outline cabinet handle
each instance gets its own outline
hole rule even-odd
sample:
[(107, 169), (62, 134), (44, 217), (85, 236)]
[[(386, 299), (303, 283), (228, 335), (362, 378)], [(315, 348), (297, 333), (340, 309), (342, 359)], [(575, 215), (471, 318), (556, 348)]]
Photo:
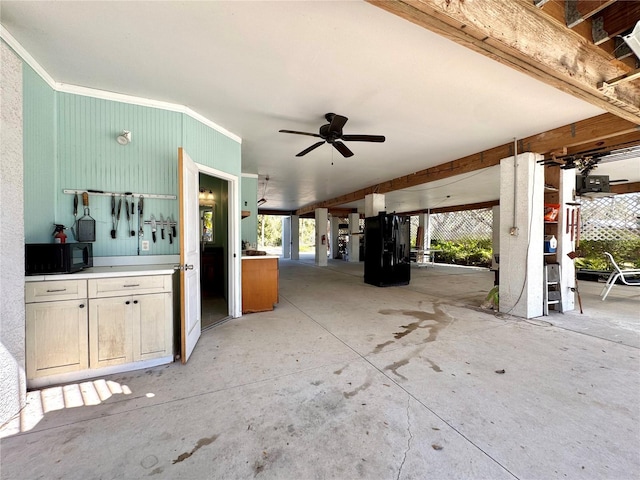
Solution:
[(85, 307), (85, 305), (84, 304), (80, 304), (79, 307), (80, 309), (81, 307), (81, 309)]
[(67, 290), (66, 288), (62, 289), (47, 289), (46, 292), (48, 293), (63, 292)]
[(130, 301), (126, 301), (125, 304), (128, 305), (130, 304)]
[(123, 285), (123, 287), (137, 287), (141, 285), (139, 284), (131, 284), (127, 285)]
[(138, 300), (134, 300), (133, 302), (134, 304), (138, 304)]

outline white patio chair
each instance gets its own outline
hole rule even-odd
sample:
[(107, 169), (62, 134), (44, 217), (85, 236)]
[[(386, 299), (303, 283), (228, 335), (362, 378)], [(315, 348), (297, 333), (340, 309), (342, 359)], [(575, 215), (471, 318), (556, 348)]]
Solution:
[(604, 252), (613, 266), (613, 270), (607, 280), (601, 294), (603, 302), (618, 279), (620, 279), (625, 285), (634, 286), (640, 286), (640, 269), (631, 269), (621, 270), (609, 252)]

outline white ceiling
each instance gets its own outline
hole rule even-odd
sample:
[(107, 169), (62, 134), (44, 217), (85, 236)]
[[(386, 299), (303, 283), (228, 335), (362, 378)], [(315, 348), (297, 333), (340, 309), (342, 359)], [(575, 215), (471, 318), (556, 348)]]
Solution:
[[(263, 176), (270, 175), (264, 208), (291, 210), (505, 143), (603, 113), (602, 110), (471, 51), (374, 6), (360, 1), (316, 1), (294, 2), (273, 1), (157, 2), (20, 2), (2, 0), (2, 24), (57, 82), (182, 104), (242, 138), (242, 172), (261, 175), (259, 196), (263, 196)], [(388, 195), (398, 206), (392, 210), (412, 210), (498, 199), (497, 175), (488, 170)], [(343, 131), (347, 134), (385, 134), (386, 143), (347, 143), (355, 155), (347, 160), (328, 144), (299, 159), (294, 155), (318, 140), (310, 137), (277, 133), (282, 128), (316, 133), (328, 111), (350, 117)]]

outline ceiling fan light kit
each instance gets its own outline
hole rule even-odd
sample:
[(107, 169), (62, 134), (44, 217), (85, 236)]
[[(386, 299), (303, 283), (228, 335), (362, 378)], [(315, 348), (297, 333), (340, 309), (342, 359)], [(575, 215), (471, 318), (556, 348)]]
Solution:
[(349, 118), (333, 113), (326, 113), (325, 118), (329, 123), (321, 126), (318, 134), (291, 130), (279, 130), (280, 133), (285, 133), (310, 136), (320, 138), (321, 140), (300, 152), (295, 156), (300, 157), (305, 155), (326, 143), (331, 145), (346, 158), (353, 156), (353, 152), (342, 142), (347, 141), (376, 142), (380, 143), (385, 141), (385, 137), (381, 135), (347, 135), (343, 134), (343, 128)]

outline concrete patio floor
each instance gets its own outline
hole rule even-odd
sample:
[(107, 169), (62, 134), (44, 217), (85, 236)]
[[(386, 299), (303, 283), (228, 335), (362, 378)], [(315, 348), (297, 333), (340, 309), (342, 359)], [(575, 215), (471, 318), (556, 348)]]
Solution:
[(362, 283), (362, 265), (330, 259), (328, 268), (315, 267), (312, 261), (280, 260), (280, 302), (274, 311), (243, 316), (206, 330), (187, 365), (175, 364), (108, 377), (112, 385), (127, 386), (131, 394), (115, 394), (98, 405), (51, 411), (31, 430), (1, 440), (1, 479), (137, 479), (149, 476), (158, 479), (509, 479), (636, 479), (640, 477), (640, 289), (616, 285), (605, 302), (599, 300), (600, 284), (580, 282), (584, 310), (525, 320), (478, 309), (493, 284), (493, 275), (485, 270), (440, 266), (413, 269), (410, 286), (379, 288)]

